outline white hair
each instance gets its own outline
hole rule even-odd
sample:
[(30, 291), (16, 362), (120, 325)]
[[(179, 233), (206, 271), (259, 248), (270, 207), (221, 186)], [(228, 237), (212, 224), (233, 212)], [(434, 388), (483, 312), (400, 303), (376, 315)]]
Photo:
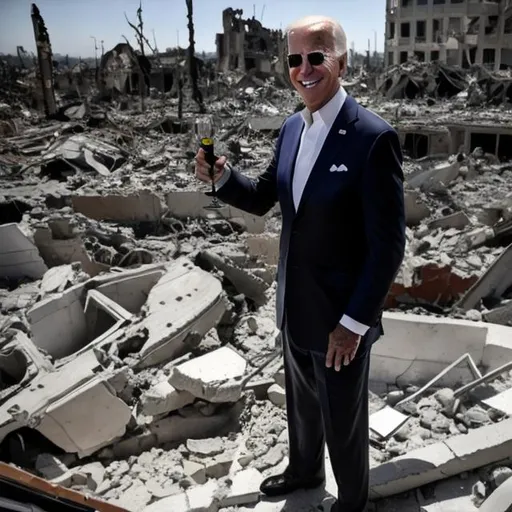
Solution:
[(285, 34), (288, 40), (291, 33), (297, 29), (308, 28), (312, 28), (316, 26), (322, 30), (329, 31), (333, 39), (334, 49), (337, 57), (343, 57), (347, 52), (347, 41), (345, 32), (339, 22), (332, 18), (320, 15), (311, 15), (297, 20), (288, 25), (285, 31)]

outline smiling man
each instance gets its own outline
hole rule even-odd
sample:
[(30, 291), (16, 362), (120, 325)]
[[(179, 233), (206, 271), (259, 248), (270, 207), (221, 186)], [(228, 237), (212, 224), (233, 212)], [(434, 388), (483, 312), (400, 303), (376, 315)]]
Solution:
[[(299, 20), (287, 28), (289, 76), (307, 108), (288, 118), (282, 126), (271, 163), (257, 179), (252, 180), (228, 166), (224, 155), (217, 159), (214, 176), (220, 200), (253, 214), (264, 215), (279, 201), (282, 214), (282, 224), (276, 305), (278, 327), (282, 330), (284, 356), (289, 443), (289, 465), (284, 473), (266, 478), (261, 485), (262, 492), (270, 496), (285, 494), (300, 488), (315, 488), (324, 482), (324, 446), (326, 441), (338, 489), (338, 496), (332, 512), (363, 512), (367, 509), (369, 478), (368, 380), (371, 347), (382, 333), (381, 315), (385, 298), (403, 258), (405, 239), (402, 157), (398, 136), (389, 124), (357, 103), (339, 84), (347, 64), (346, 37), (339, 23), (327, 17), (314, 16)], [(201, 149), (196, 156), (196, 176), (206, 182), (210, 181), (204, 154)]]

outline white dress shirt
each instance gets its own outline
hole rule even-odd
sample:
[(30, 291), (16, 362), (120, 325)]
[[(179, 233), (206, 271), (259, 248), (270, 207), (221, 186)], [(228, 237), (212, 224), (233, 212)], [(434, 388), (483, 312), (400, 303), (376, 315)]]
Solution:
[[(301, 112), (305, 125), (301, 138), (294, 171), (292, 186), (294, 204), (297, 211), (301, 197), (311, 172), (323, 146), (329, 132), (341, 109), (345, 101), (347, 94), (342, 86), (329, 102), (320, 109), (312, 113), (305, 109)], [(343, 315), (339, 323), (356, 334), (363, 336), (368, 331), (369, 327), (353, 319), (347, 315)]]
[[(306, 184), (313, 167), (325, 142), (326, 138), (344, 103), (347, 95), (346, 91), (341, 87), (329, 102), (320, 109), (312, 113), (305, 109), (301, 112), (305, 125), (302, 133), (293, 176), (292, 189), (294, 206), (297, 211)], [(347, 315), (343, 315), (339, 323), (360, 336), (365, 335), (369, 327), (353, 319)], [(228, 180), (231, 170), (228, 166), (217, 184), (218, 189)]]

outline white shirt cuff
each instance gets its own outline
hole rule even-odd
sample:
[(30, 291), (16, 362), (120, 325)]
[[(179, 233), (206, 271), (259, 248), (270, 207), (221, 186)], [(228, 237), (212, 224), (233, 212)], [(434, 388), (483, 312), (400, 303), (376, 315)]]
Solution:
[(224, 171), (221, 177), (216, 183), (216, 188), (219, 189), (227, 182), (231, 174), (231, 167), (226, 164), (224, 168)]
[(346, 328), (355, 333), (363, 337), (369, 329), (369, 327), (357, 321), (344, 314), (339, 323)]

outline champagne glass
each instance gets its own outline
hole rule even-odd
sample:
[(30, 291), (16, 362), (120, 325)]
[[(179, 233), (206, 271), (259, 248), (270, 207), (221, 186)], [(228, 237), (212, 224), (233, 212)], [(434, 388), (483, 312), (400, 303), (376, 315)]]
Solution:
[(200, 145), (205, 153), (206, 162), (209, 166), (209, 175), (211, 179), (211, 189), (212, 201), (209, 205), (205, 206), (205, 209), (217, 209), (222, 207), (217, 197), (216, 186), (214, 180), (214, 165), (217, 158), (214, 153), (214, 142), (213, 138), (214, 132), (214, 126), (211, 116), (204, 116), (197, 119), (195, 125), (196, 129), (196, 133), (199, 139)]

